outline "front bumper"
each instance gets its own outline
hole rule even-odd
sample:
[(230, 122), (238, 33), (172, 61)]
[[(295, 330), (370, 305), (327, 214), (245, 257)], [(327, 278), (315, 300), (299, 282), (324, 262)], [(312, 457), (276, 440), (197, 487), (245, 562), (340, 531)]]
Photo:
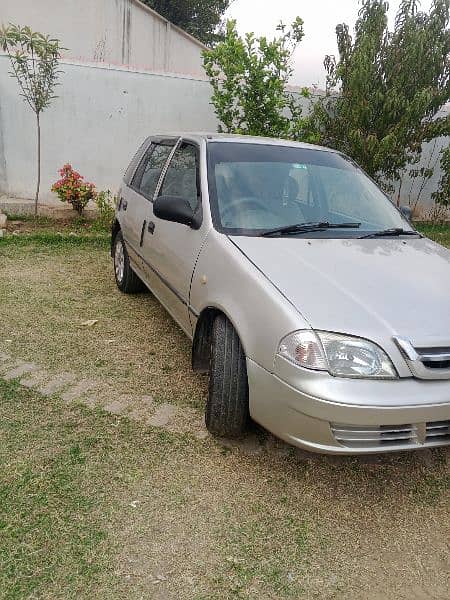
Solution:
[(313, 372), (295, 368), (295, 381), (292, 380), (292, 366), (281, 358), (276, 366), (278, 377), (251, 360), (247, 359), (250, 399), (250, 413), (252, 418), (275, 435), (293, 445), (313, 451), (334, 454), (355, 454), (388, 452), (450, 445), (450, 381), (421, 381), (411, 378), (392, 380), (360, 380), (336, 378), (324, 373)]

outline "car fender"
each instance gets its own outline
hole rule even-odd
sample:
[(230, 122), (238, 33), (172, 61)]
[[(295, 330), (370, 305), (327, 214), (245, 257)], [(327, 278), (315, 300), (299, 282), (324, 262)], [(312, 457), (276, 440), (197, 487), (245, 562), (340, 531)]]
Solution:
[(212, 230), (209, 234), (198, 258), (192, 278), (190, 297), (190, 307), (193, 321), (194, 343), (196, 327), (204, 311), (213, 309), (226, 315), (239, 335), (246, 356), (270, 371), (273, 370), (274, 359), (281, 339), (290, 332), (310, 327), (298, 310), (239, 249), (227, 236)]

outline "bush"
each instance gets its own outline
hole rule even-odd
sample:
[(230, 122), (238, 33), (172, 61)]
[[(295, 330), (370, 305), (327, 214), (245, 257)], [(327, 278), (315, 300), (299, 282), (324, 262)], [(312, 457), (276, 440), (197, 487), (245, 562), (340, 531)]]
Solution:
[(432, 194), (432, 197), (436, 203), (442, 206), (447, 208), (447, 212), (450, 208), (450, 146), (447, 146), (442, 152), (440, 164), (441, 164), (442, 174), (438, 189)]
[(95, 201), (98, 213), (94, 223), (94, 227), (99, 230), (110, 230), (115, 216), (115, 212), (117, 204), (117, 197), (112, 195), (110, 190), (98, 192), (95, 198)]
[(52, 186), (51, 190), (56, 193), (61, 201), (70, 203), (80, 216), (81, 216), (88, 202), (96, 197), (95, 184), (84, 181), (83, 177), (76, 171), (75, 172), (70, 164), (65, 164), (59, 171), (61, 179)]
[[(211, 49), (203, 52), (204, 67), (213, 89), (212, 103), (220, 123), (219, 131), (230, 133), (258, 136), (280, 137), (290, 139), (309, 141), (315, 141), (306, 131), (308, 120), (302, 116), (301, 101), (285, 88), (293, 73), (292, 60), (293, 54), (304, 35), (302, 18), (298, 17), (288, 30), (282, 23), (278, 27), (279, 36), (272, 40), (249, 33), (243, 38), (237, 33), (236, 21), (228, 21), (224, 40)], [(309, 90), (303, 89), (301, 93), (304, 97), (309, 97)]]

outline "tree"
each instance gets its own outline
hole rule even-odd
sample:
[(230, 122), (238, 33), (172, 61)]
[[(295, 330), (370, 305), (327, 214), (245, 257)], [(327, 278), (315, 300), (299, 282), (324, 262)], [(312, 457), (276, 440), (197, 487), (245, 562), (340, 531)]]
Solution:
[(34, 211), (36, 216), (38, 207), (41, 173), (41, 140), (40, 117), (42, 111), (50, 105), (55, 96), (53, 95), (59, 74), (58, 67), (61, 49), (58, 40), (37, 32), (33, 32), (29, 27), (20, 27), (13, 24), (0, 29), (0, 47), (8, 54), (12, 67), (11, 75), (16, 78), (21, 90), (21, 95), (36, 115), (37, 133), (37, 180)]
[(443, 174), (437, 190), (432, 194), (432, 198), (434, 199), (436, 203), (446, 207), (450, 207), (450, 146), (448, 146), (442, 151), (441, 160), (441, 167)]
[(439, 110), (450, 98), (450, 33), (448, 29), (450, 0), (434, 0), (430, 14), (418, 11), (418, 0), (403, 0), (398, 11), (393, 32), (388, 31), (388, 3), (382, 0), (363, 0), (356, 25), (354, 39), (350, 35), (348, 25), (342, 24), (336, 27), (339, 54), (339, 61), (328, 55), (324, 62), (327, 73), (327, 94), (315, 107), (314, 120), (322, 144), (334, 147), (350, 155), (373, 177), (387, 189), (392, 189), (392, 182), (398, 179), (407, 164), (419, 162), (423, 142), (449, 133), (450, 117), (436, 117)]
[[(246, 34), (245, 38), (241, 38), (237, 32), (235, 21), (229, 21), (227, 25), (225, 39), (210, 50), (204, 52), (204, 66), (213, 88), (212, 102), (221, 125), (219, 130), (230, 133), (298, 139), (303, 137), (302, 131), (305, 121), (302, 117), (302, 109), (298, 99), (291, 92), (287, 91), (286, 86), (292, 74), (291, 58), (294, 51), (304, 36), (302, 20), (298, 17), (288, 30), (282, 23), (278, 27), (281, 36), (270, 41), (265, 37), (255, 38), (253, 33)], [(307, 96), (309, 91), (303, 90), (303, 95)]]
[(173, 23), (186, 31), (206, 44), (211, 45), (222, 37), (220, 32), (222, 23), (223, 15), (232, 1), (230, 0), (143, 0), (143, 2)]

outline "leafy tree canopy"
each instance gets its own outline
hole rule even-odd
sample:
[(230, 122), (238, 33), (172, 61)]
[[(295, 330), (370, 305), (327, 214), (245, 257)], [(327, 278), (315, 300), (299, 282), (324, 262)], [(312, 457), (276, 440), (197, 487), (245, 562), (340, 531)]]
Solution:
[[(279, 36), (270, 41), (265, 37), (256, 38), (253, 33), (249, 33), (243, 38), (238, 35), (235, 21), (228, 21), (224, 40), (216, 45), (213, 49), (204, 52), (204, 66), (213, 88), (212, 104), (220, 122), (220, 131), (231, 133), (261, 136), (281, 137), (291, 139), (297, 139), (303, 137), (302, 129), (305, 121), (302, 117), (302, 109), (298, 99), (285, 88), (292, 74), (291, 58), (295, 49), (303, 37), (303, 21), (298, 17), (289, 29), (282, 24), (278, 26)], [(304, 90), (302, 95), (308, 95), (308, 91)]]
[(344, 151), (361, 164), (370, 175), (389, 188), (392, 181), (398, 179), (408, 163), (417, 162), (420, 158), (422, 143), (450, 132), (450, 116), (436, 118), (437, 113), (450, 98), (450, 32), (448, 28), (450, 0), (434, 0), (429, 13), (419, 11), (419, 0), (402, 0), (395, 22), (394, 32), (388, 30), (388, 3), (382, 0), (363, 0), (353, 39), (346, 24), (336, 26), (339, 57), (326, 56), (325, 63), (327, 74), (327, 95), (316, 107), (314, 116), (320, 133), (322, 143)]
[(222, 38), (220, 31), (223, 24), (223, 15), (229, 5), (231, 0), (141, 0), (146, 4), (170, 21), (206, 44), (210, 45)]

